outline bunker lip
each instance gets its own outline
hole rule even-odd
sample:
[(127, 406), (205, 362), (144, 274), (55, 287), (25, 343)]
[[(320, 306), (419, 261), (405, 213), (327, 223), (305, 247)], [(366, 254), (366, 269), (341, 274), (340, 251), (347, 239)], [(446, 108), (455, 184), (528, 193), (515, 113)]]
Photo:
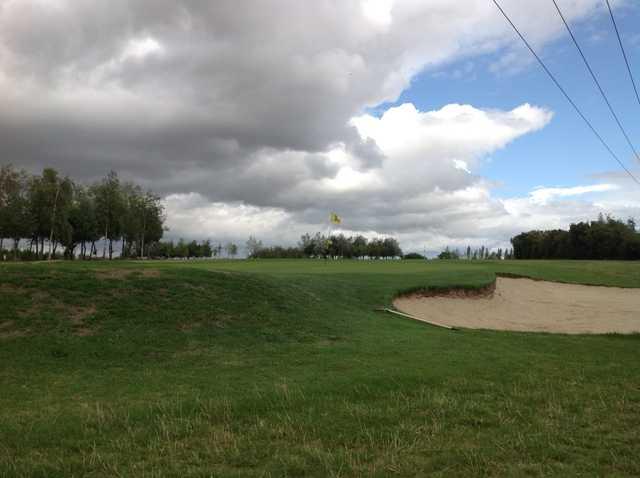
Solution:
[(466, 328), (536, 332), (547, 332), (573, 334), (640, 333), (640, 289), (559, 283), (520, 277), (498, 275), (495, 282), (479, 288), (422, 289), (396, 297), (393, 304), (397, 310), (416, 317), (458, 328)]

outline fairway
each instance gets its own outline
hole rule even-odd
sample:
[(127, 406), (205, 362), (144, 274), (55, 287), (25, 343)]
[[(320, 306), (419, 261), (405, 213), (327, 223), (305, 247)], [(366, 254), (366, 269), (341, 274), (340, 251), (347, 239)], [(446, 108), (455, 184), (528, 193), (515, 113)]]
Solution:
[(638, 476), (640, 472), (640, 335), (572, 335), (471, 330), (450, 331), (374, 311), (377, 307), (389, 306), (397, 295), (425, 289), (478, 288), (491, 284), (500, 272), (565, 283), (640, 288), (640, 264), (632, 262), (576, 261), (422, 261), (239, 260), (235, 261), (137, 261), (0, 264), (0, 476), (173, 476), (177, 477), (224, 476), (471, 476)]

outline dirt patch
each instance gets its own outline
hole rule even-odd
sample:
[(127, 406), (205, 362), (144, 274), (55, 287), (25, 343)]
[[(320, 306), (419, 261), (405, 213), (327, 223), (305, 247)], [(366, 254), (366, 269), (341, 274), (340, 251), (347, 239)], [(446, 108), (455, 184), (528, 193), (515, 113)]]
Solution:
[(0, 339), (10, 339), (14, 338), (25, 337), (29, 335), (30, 333), (29, 329), (25, 329), (23, 330), (0, 330)]
[(59, 305), (57, 301), (51, 299), (51, 297), (48, 293), (41, 291), (36, 291), (31, 294), (29, 306), (18, 311), (17, 315), (22, 318), (34, 318), (40, 316), (45, 309), (49, 308), (57, 308)]
[(85, 307), (81, 307), (77, 306), (69, 308), (69, 319), (73, 327), (73, 334), (77, 336), (90, 336), (95, 334), (95, 330), (86, 326), (84, 320), (96, 314), (96, 309), (95, 305)]
[(493, 293), (471, 298), (465, 293), (427, 296), (419, 293), (397, 298), (393, 305), (400, 311), (425, 319), (455, 327), (502, 330), (566, 333), (571, 334), (629, 333), (640, 332), (640, 289), (629, 289), (609, 287), (587, 286), (533, 280), (498, 277)]
[(158, 277), (162, 274), (159, 270), (155, 269), (143, 269), (139, 271), (142, 276), (145, 277), (150, 278), (154, 278)]
[(96, 331), (93, 329), (85, 327), (78, 327), (74, 329), (73, 334), (76, 336), (83, 337), (92, 336), (96, 334)]
[(82, 325), (85, 319), (96, 314), (96, 307), (93, 305), (86, 307), (81, 307), (77, 306), (69, 308), (69, 318), (72, 324), (77, 325)]
[(161, 273), (158, 269), (105, 269), (103, 270), (99, 269), (94, 271), (96, 278), (101, 279), (124, 279), (129, 278), (134, 275), (139, 275), (146, 278), (152, 278), (159, 277)]
[(2, 283), (4, 284), (0, 284), (0, 294), (22, 294), (26, 293), (26, 289), (6, 283)]
[(193, 322), (191, 323), (183, 323), (178, 325), (178, 329), (183, 332), (188, 332), (194, 330), (194, 329), (202, 327), (202, 323), (200, 322)]
[(8, 339), (28, 336), (30, 333), (30, 329), (19, 329), (15, 328), (17, 323), (13, 320), (6, 320), (4, 321), (0, 321), (0, 339)]
[(107, 269), (105, 270), (95, 270), (94, 273), (97, 279), (124, 279), (130, 276), (134, 271), (127, 269)]

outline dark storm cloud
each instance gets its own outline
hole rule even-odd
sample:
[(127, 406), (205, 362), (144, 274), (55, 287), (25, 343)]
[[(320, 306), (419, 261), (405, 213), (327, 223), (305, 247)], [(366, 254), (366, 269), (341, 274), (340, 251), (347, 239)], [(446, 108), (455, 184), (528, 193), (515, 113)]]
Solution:
[[(405, 163), (382, 148), (375, 137), (362, 137), (349, 120), (383, 101), (394, 101), (420, 70), (467, 55), (496, 50), (513, 42), (511, 33), (485, 0), (414, 2), (396, 1), (391, 10), (384, 10), (385, 2), (350, 0), (311, 2), (295, 0), (213, 1), (135, 0), (0, 0), (0, 159), (34, 171), (50, 165), (80, 180), (95, 180), (112, 169), (164, 195), (197, 193), (209, 201), (240, 203), (288, 211), (303, 224), (323, 221), (328, 209), (337, 209), (354, 218), (354, 227), (383, 231), (447, 228), (447, 219), (461, 214), (454, 205), (445, 207), (436, 200), (415, 201), (416, 197), (436, 190), (443, 194), (470, 187), (479, 179), (453, 166), (455, 159), (467, 160), (503, 144), (460, 151), (455, 137), (431, 137), (432, 149), (413, 151), (416, 157)], [(534, 18), (530, 34), (537, 43), (554, 37), (560, 29), (541, 20), (541, 6), (510, 0), (524, 18)], [(519, 131), (514, 137), (536, 128), (528, 118), (498, 118), (499, 127)], [(580, 0), (566, 14), (573, 19), (592, 12), (597, 0)], [(450, 215), (426, 211), (439, 206)]]

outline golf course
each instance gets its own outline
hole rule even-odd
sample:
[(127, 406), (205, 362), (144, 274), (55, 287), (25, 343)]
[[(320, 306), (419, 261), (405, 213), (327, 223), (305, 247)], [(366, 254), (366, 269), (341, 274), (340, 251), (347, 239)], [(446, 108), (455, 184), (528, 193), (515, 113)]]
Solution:
[[(565, 334), (467, 329), (448, 330), (377, 310), (391, 305), (402, 294), (489, 288), (498, 275), (524, 276), (543, 281), (640, 289), (639, 262), (587, 261), (378, 261), (302, 260), (85, 261), (0, 264), (0, 477), (137, 477), (400, 476), (639, 476), (640, 468), (640, 334)], [(606, 324), (607, 313), (598, 316)]]

